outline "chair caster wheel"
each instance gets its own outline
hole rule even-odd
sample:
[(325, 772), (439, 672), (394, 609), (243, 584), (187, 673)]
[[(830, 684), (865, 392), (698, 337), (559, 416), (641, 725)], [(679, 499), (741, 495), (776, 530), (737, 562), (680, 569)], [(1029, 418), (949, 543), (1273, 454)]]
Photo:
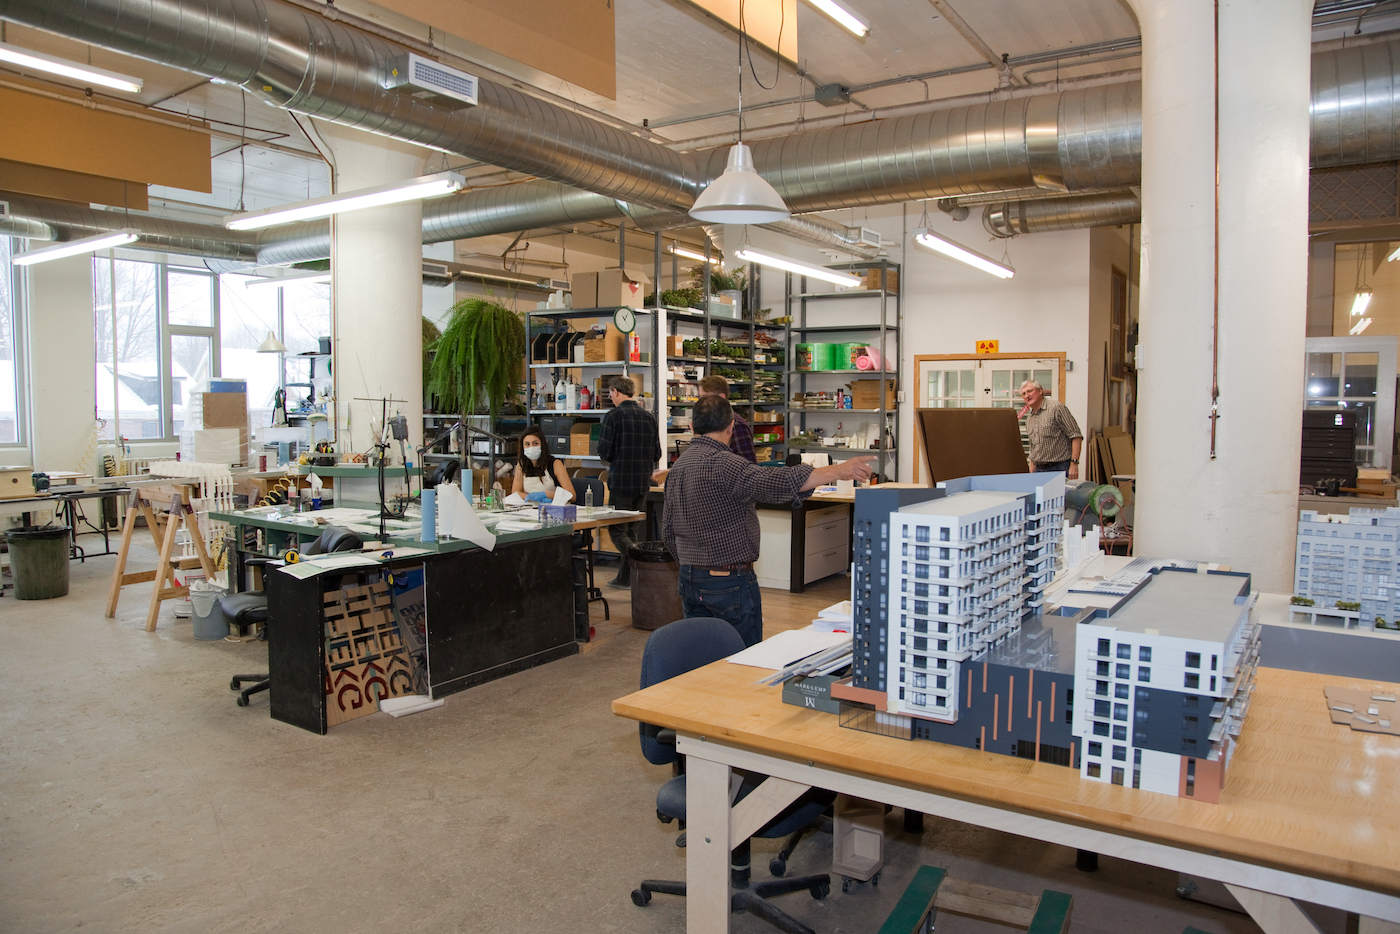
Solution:
[(852, 880), (849, 878), (843, 878), (842, 883), (842, 893), (848, 893), (850, 890)]
[(809, 891), (813, 898), (819, 900), (824, 898), (830, 891), (830, 883), (820, 883), (811, 887)]
[(236, 691), (240, 690), (240, 683), (238, 679), (232, 679), (229, 686), (231, 691)]
[(651, 899), (651, 894), (642, 890), (638, 889), (631, 892), (631, 899), (636, 906), (645, 907)]
[(770, 873), (776, 877), (781, 877), (785, 874), (786, 868), (786, 864), (784, 860), (775, 857), (769, 864)]
[(247, 707), (249, 704), (249, 699), (245, 697), (241, 696), (236, 699), (236, 704), (241, 707)]
[(881, 876), (878, 872), (871, 878), (871, 883), (873, 887), (878, 887), (880, 880)]

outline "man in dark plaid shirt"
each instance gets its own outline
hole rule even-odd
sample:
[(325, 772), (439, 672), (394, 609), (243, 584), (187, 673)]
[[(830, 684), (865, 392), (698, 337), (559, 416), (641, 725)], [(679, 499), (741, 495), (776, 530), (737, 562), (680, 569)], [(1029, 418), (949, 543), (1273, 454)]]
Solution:
[[(651, 485), (651, 475), (662, 455), (656, 419), (633, 400), (636, 391), (633, 379), (623, 376), (613, 378), (609, 395), (615, 408), (603, 418), (598, 449), (600, 458), (608, 464), (610, 504), (617, 509), (639, 510), (644, 508), (645, 498)], [(610, 527), (611, 538), (621, 554), (618, 574), (609, 584), (624, 588), (630, 586), (630, 564), (626, 550), (636, 541), (639, 522)]]
[[(731, 451), (756, 464), (756, 455), (753, 439), (752, 427), (736, 412), (733, 419), (733, 431), (729, 447)], [(700, 396), (718, 395), (728, 399), (729, 393), (729, 382), (726, 377), (711, 374), (700, 381)]]
[(753, 566), (760, 550), (760, 531), (755, 502), (800, 504), (817, 487), (840, 479), (863, 480), (870, 476), (873, 457), (856, 457), (818, 469), (805, 464), (788, 467), (759, 467), (729, 450), (734, 420), (731, 405), (722, 395), (704, 395), (695, 403), (691, 424), (695, 436), (667, 475), (663, 533), (664, 543), (680, 564), (679, 589), (686, 617), (713, 616), (730, 622), (750, 646), (762, 640), (761, 596)]

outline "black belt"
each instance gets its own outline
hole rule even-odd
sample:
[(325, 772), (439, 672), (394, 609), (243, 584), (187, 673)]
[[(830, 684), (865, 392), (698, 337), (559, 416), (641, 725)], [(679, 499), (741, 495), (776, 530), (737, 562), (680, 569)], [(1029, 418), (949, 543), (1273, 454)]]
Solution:
[(751, 570), (753, 566), (751, 562), (745, 562), (718, 566), (693, 566), (698, 570), (707, 571), (714, 575), (733, 573), (737, 572), (740, 573)]

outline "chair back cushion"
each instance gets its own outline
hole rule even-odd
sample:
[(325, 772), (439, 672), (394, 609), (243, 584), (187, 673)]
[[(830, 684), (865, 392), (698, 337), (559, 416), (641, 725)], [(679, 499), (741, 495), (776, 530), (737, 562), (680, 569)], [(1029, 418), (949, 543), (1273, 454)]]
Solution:
[(335, 552), (359, 550), (363, 545), (362, 540), (358, 534), (345, 528), (337, 526), (329, 526), (324, 529), (319, 537), (305, 548), (303, 553), (307, 555), (327, 554)]
[[(743, 640), (733, 625), (722, 619), (705, 617), (684, 619), (662, 626), (651, 634), (645, 647), (641, 667), (640, 687), (645, 688), (734, 654), (745, 647)], [(655, 738), (659, 728), (648, 724), (639, 724), (641, 748), (648, 761), (654, 764), (668, 764), (678, 758), (673, 746), (658, 743)]]

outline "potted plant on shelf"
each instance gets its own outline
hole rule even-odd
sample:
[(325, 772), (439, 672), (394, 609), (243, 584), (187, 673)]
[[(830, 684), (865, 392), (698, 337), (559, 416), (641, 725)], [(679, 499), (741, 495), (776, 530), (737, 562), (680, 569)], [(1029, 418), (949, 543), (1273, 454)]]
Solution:
[(434, 354), (428, 371), (429, 387), (446, 410), (461, 413), (464, 417), (483, 411), (494, 419), (506, 401), (515, 400), (526, 346), (526, 332), (521, 316), (486, 298), (469, 298), (456, 303), (440, 336), (430, 347)]
[[(743, 291), (745, 287), (745, 273), (743, 267), (736, 268), (730, 272), (726, 272), (716, 264), (710, 268), (710, 290), (712, 294), (725, 295), (731, 299), (737, 312), (743, 310)], [(692, 279), (697, 286), (703, 286), (704, 266), (697, 265), (691, 269)]]

